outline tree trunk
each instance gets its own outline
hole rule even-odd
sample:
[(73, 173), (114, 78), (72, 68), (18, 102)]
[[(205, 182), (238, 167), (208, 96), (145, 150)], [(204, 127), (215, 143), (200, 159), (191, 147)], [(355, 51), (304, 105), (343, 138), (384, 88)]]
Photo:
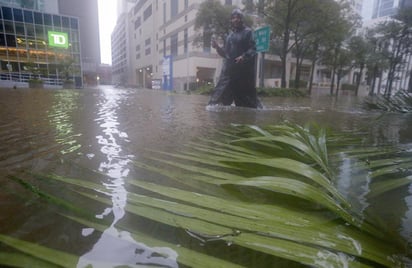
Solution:
[(313, 59), (312, 62), (310, 77), (309, 82), (309, 86), (308, 91), (309, 95), (311, 95), (313, 83), (315, 69), (316, 63), (316, 59)]
[(333, 95), (334, 90), (335, 74), (335, 68), (332, 69), (331, 78), (330, 93), (330, 95)]
[(359, 95), (358, 94), (359, 89), (361, 80), (364, 67), (364, 66), (363, 62), (360, 66), (360, 70), (359, 75), (357, 78), (355, 92), (355, 96)]

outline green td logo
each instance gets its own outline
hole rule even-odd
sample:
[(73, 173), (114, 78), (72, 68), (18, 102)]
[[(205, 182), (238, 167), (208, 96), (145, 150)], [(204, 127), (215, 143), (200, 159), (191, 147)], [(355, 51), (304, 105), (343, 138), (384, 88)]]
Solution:
[(67, 49), (69, 45), (68, 40), (68, 34), (63, 32), (48, 31), (48, 36), (49, 46), (54, 47), (64, 48)]

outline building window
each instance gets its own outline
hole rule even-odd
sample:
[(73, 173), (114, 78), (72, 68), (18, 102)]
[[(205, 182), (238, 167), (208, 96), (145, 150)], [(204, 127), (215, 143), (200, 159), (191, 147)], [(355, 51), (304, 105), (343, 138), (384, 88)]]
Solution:
[(14, 34), (14, 29), (13, 22), (7, 21), (5, 21), (4, 24), (4, 29), (6, 33), (9, 33)]
[(62, 17), (62, 24), (64, 28), (70, 28), (70, 21), (68, 17)]
[(166, 3), (163, 3), (163, 24), (167, 23), (166, 22)]
[[(35, 35), (35, 29), (33, 24), (26, 24), (26, 30), (27, 36), (32, 37), (36, 36)], [(42, 36), (38, 37), (41, 38), (41, 37)]]
[(188, 51), (188, 29), (185, 29), (184, 32), (184, 52), (187, 53)]
[(149, 38), (145, 40), (145, 44), (146, 46), (150, 45), (151, 41), (151, 39)]
[(70, 19), (71, 23), (71, 28), (74, 29), (78, 29), (78, 23), (77, 19), (72, 18)]
[(211, 39), (212, 35), (211, 32), (205, 29), (203, 33), (203, 51), (206, 52), (210, 52), (211, 50)]
[(150, 47), (145, 50), (145, 55), (150, 55), (151, 51), (151, 48)]
[(135, 22), (135, 29), (137, 29), (141, 24), (141, 19), (142, 18), (138, 17)]
[(34, 18), (35, 24), (39, 24), (43, 25), (43, 18), (41, 13), (35, 12), (34, 13)]
[(225, 5), (232, 5), (232, 0), (225, 0)]
[(149, 6), (145, 9), (145, 10), (143, 14), (143, 19), (144, 21), (148, 19), (152, 14), (152, 5), (151, 5)]
[(4, 34), (1, 33), (0, 36), (0, 46), (6, 46), (6, 43)]
[(16, 39), (15, 35), (8, 35), (7, 33), (6, 38), (7, 46), (10, 47), (16, 47)]
[(166, 39), (164, 39), (163, 42), (163, 56), (166, 56)]
[(23, 22), (23, 13), (21, 9), (18, 9), (14, 8), (13, 10), (14, 20), (16, 21)]
[(52, 18), (50, 14), (43, 14), (43, 18), (44, 22), (45, 25), (52, 26)]
[(53, 15), (53, 23), (55, 27), (61, 27), (61, 20), (60, 18), (62, 17), (55, 15)]
[(24, 24), (22, 23), (15, 22), (15, 31), (17, 35), (21, 35), (24, 36), (25, 34), (24, 28)]
[(24, 21), (27, 23), (32, 23), (34, 22), (33, 15), (32, 11), (26, 10), (24, 10)]
[(12, 9), (8, 7), (2, 7), (3, 14), (3, 18), (6, 20), (13, 20), (12, 11)]
[(184, 0), (184, 8), (187, 9), (188, 7), (188, 0)]
[(176, 56), (178, 53), (178, 33), (173, 34), (170, 38), (170, 44), (171, 54), (172, 56)]
[(177, 16), (178, 12), (178, 0), (171, 0), (171, 18), (175, 18), (173, 17)]

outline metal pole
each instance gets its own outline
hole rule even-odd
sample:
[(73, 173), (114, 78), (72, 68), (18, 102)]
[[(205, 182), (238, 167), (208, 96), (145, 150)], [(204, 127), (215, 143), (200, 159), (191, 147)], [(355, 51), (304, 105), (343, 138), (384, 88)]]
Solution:
[(146, 72), (146, 68), (143, 68), (143, 88), (146, 88), (145, 80)]
[(259, 87), (263, 88), (264, 86), (264, 66), (265, 52), (261, 52), (260, 69), (260, 76)]

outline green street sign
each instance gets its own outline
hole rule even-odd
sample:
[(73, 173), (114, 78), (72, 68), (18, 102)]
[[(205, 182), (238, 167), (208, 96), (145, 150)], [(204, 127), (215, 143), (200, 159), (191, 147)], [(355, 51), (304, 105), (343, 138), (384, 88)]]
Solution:
[(254, 32), (254, 37), (256, 45), (256, 51), (259, 52), (266, 52), (269, 50), (270, 32), (270, 27), (268, 26), (264, 26), (264, 27), (256, 29)]
[(48, 31), (48, 36), (49, 46), (52, 47), (65, 48), (66, 50), (69, 46), (68, 38), (68, 34), (64, 32), (62, 32)]

